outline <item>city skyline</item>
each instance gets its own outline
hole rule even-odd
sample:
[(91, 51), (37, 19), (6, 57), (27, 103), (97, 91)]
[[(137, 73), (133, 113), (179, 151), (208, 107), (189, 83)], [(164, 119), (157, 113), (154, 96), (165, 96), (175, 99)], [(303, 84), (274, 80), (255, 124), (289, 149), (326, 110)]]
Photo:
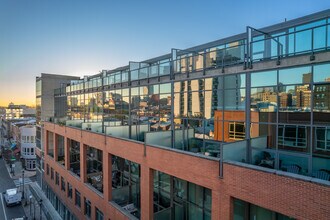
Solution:
[[(169, 53), (172, 47), (181, 48), (188, 48), (195, 45), (219, 39), (227, 36), (244, 32), (246, 25), (253, 24), (258, 28), (263, 27), (275, 22), (281, 22), (285, 19), (291, 20), (300, 16), (329, 8), (330, 4), (324, 1), (313, 2), (307, 1), (285, 1), (286, 7), (281, 7), (281, 2), (271, 2), (255, 1), (246, 5), (246, 7), (237, 8), (230, 2), (221, 3), (212, 0), (207, 4), (198, 1), (182, 2), (161, 2), (156, 5), (149, 1), (128, 3), (108, 2), (101, 1), (97, 4), (85, 2), (74, 2), (58, 1), (54, 2), (34, 1), (1, 1), (0, 6), (0, 28), (4, 30), (0, 36), (0, 106), (7, 106), (10, 102), (35, 106), (35, 77), (41, 73), (51, 73), (78, 76), (95, 74), (103, 69), (111, 69), (121, 66), (127, 65), (129, 61), (139, 61), (147, 59), (156, 55)], [(215, 21), (225, 20), (230, 16), (233, 9), (241, 16), (232, 18), (230, 24)], [(170, 10), (184, 18), (182, 22), (166, 13)], [(207, 16), (200, 16), (199, 10), (208, 11)], [(218, 9), (225, 7), (232, 10), (225, 10), (218, 14)], [(259, 14), (251, 14), (250, 10), (256, 10)], [(215, 27), (215, 22), (218, 28), (209, 28), (210, 26)], [(278, 13), (268, 13), (271, 11), (278, 11)], [(260, 17), (267, 17), (267, 19), (260, 19)], [(187, 42), (187, 33), (190, 37)]]

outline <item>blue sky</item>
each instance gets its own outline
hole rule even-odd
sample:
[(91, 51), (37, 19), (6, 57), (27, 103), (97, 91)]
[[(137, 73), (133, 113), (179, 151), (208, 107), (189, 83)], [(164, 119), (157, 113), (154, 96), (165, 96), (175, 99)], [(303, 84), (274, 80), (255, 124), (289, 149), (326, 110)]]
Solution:
[(247, 25), (259, 28), (281, 22), (285, 19), (292, 19), (330, 8), (330, 1), (322, 0), (287, 0), (267, 1), (263, 0), (251, 1), (239, 0), (223, 1), (192, 0), (188, 1), (176, 0), (153, 1), (149, 0), (132, 1), (118, 0), (114, 1), (52, 0), (0, 0), (0, 105), (4, 105), (12, 101), (18, 104), (29, 104), (34, 103), (35, 91), (35, 78), (42, 72), (84, 76), (93, 74), (103, 69), (110, 69), (125, 65), (130, 61), (140, 61), (170, 52), (170, 48), (186, 48), (243, 32)]

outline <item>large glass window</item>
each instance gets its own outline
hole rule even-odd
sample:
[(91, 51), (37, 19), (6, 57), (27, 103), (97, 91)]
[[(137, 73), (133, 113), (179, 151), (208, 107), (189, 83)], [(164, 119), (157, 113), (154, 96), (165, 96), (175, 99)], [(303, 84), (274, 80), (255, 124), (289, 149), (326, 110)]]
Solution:
[(85, 205), (84, 212), (85, 216), (89, 218), (91, 217), (91, 202), (86, 198), (84, 198), (84, 207)]
[(136, 163), (130, 161), (116, 156), (112, 156), (112, 200), (119, 205), (123, 207), (123, 209), (129, 212), (135, 216), (139, 218), (140, 214), (140, 165)]
[(65, 157), (64, 140), (65, 140), (63, 136), (59, 135), (56, 134), (57, 151), (57, 157), (56, 161), (60, 164), (64, 166), (65, 166)]
[(76, 189), (75, 190), (75, 205), (79, 207), (80, 209), (81, 205), (81, 196), (80, 192)]
[(95, 208), (95, 217), (96, 215), (95, 219), (98, 220), (103, 220), (104, 218), (103, 213), (97, 208)]
[(67, 184), (67, 190), (68, 188), (67, 194), (68, 198), (71, 198), (72, 200), (73, 195), (73, 191), (72, 186), (68, 181)]
[(87, 147), (86, 151), (87, 163), (87, 182), (93, 186), (96, 189), (101, 192), (103, 192), (103, 168), (102, 163), (103, 157), (103, 153), (102, 151), (92, 147), (88, 146)]
[(74, 173), (75, 174), (80, 177), (80, 143), (74, 140), (70, 140), (69, 143), (70, 161), (70, 171)]
[(154, 219), (196, 219), (211, 219), (211, 200), (212, 202), (211, 190), (189, 182), (183, 180), (166, 174), (155, 170), (154, 175)]
[(261, 220), (271, 219), (274, 220), (289, 220), (293, 219), (289, 217), (273, 211), (263, 208), (247, 202), (238, 199), (234, 199), (233, 201), (234, 205), (233, 212), (233, 220)]
[(47, 151), (49, 156), (54, 157), (54, 133), (49, 131), (47, 131)]

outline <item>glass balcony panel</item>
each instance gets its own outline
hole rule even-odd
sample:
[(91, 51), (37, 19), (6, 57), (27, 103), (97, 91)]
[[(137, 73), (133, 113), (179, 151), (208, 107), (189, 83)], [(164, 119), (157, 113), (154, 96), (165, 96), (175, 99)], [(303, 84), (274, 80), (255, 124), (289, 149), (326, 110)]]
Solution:
[(289, 31), (290, 34), (288, 34), (288, 53), (289, 55), (293, 55), (295, 52), (295, 34), (291, 32), (294, 32), (294, 28), (290, 28)]
[(244, 45), (239, 45), (241, 46), (233, 46), (225, 49), (225, 53), (223, 57), (223, 61), (224, 65), (230, 65), (243, 62), (244, 60)]
[(115, 76), (113, 75), (111, 75), (107, 78), (109, 78), (109, 85), (111, 85), (115, 83)]
[(159, 69), (158, 65), (153, 65), (155, 66), (151, 66), (150, 69), (150, 77), (154, 77), (158, 76), (158, 67)]
[[(330, 25), (327, 25), (327, 48), (329, 48), (330, 46)], [(328, 23), (330, 23), (330, 19), (328, 19)]]
[(127, 71), (123, 71), (121, 75), (122, 79), (122, 82), (127, 82), (128, 80), (128, 72)]
[(276, 129), (277, 131), (276, 125), (268, 124), (252, 123), (250, 129), (251, 143), (251, 147), (255, 148), (256, 149), (276, 149), (277, 144), (276, 143)]
[(121, 74), (116, 74), (115, 77), (115, 83), (121, 83)]
[(324, 27), (315, 28), (313, 31), (313, 48), (314, 50), (323, 49), (326, 47), (326, 26), (322, 26)]
[(134, 80), (138, 80), (139, 71), (138, 70), (135, 70), (131, 71), (131, 80), (133, 81)]
[(159, 75), (169, 75), (170, 73), (170, 62), (165, 62), (167, 63), (161, 63), (159, 66)]
[(247, 143), (248, 142), (244, 140), (242, 141), (241, 141), (230, 143), (223, 144), (223, 160), (235, 161), (240, 162), (246, 162)]
[(295, 52), (297, 53), (310, 51), (312, 48), (312, 30), (308, 30), (304, 31), (298, 32), (295, 34)]
[(312, 172), (312, 176), (319, 179), (326, 180), (330, 181), (330, 127), (315, 127), (313, 130), (313, 139), (314, 137), (313, 144), (314, 142), (313, 149), (313, 159), (312, 157), (313, 162), (312, 166), (313, 168)]
[(148, 69), (150, 68), (147, 67), (145, 68), (143, 68), (139, 69), (139, 79), (144, 79), (148, 77)]
[(213, 50), (215, 51), (207, 52), (205, 55), (206, 59), (205, 64), (206, 64), (206, 68), (216, 67), (217, 66), (216, 59), (217, 55), (217, 51)]
[(272, 34), (272, 39), (270, 40), (271, 46), (271, 57), (275, 58), (276, 57), (281, 56), (286, 54), (286, 42), (287, 36), (283, 35), (286, 33), (284, 32), (280, 33), (277, 34), (273, 35)]
[(203, 69), (203, 54), (198, 54), (200, 55), (197, 55), (193, 57), (194, 63), (193, 65), (195, 70), (199, 70)]

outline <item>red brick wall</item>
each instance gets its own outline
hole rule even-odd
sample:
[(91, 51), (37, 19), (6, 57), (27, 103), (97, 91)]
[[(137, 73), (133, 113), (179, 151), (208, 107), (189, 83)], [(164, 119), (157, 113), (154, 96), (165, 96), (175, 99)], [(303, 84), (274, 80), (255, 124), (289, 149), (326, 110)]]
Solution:
[[(141, 219), (153, 219), (152, 198), (153, 170), (157, 170), (208, 188), (212, 189), (212, 219), (231, 219), (233, 211), (232, 199), (237, 198), (298, 219), (327, 219), (330, 215), (329, 203), (330, 199), (330, 187), (292, 178), (224, 163), (224, 179), (219, 178), (219, 162), (172, 151), (147, 146), (145, 157), (144, 154), (144, 144), (123, 140), (76, 129), (45, 123), (45, 129), (81, 142), (81, 145), (90, 145), (103, 151), (103, 174), (111, 174), (111, 167), (110, 155), (115, 155), (141, 164)], [(104, 213), (104, 219), (127, 219), (123, 214), (108, 202), (111, 198), (111, 175), (104, 175), (104, 193), (102, 197), (93, 192), (87, 185), (72, 175), (63, 167), (57, 163), (50, 156), (45, 156), (45, 163), (51, 166), (75, 188), (81, 193), (82, 207), (80, 211), (74, 204), (74, 200), (67, 199), (66, 192), (60, 191), (60, 186), (55, 185), (55, 180), (50, 180), (50, 176), (46, 176), (46, 180), (65, 203), (75, 214), (79, 219), (83, 217), (83, 197), (87, 197), (92, 202), (92, 217), (95, 218), (95, 206)]]

